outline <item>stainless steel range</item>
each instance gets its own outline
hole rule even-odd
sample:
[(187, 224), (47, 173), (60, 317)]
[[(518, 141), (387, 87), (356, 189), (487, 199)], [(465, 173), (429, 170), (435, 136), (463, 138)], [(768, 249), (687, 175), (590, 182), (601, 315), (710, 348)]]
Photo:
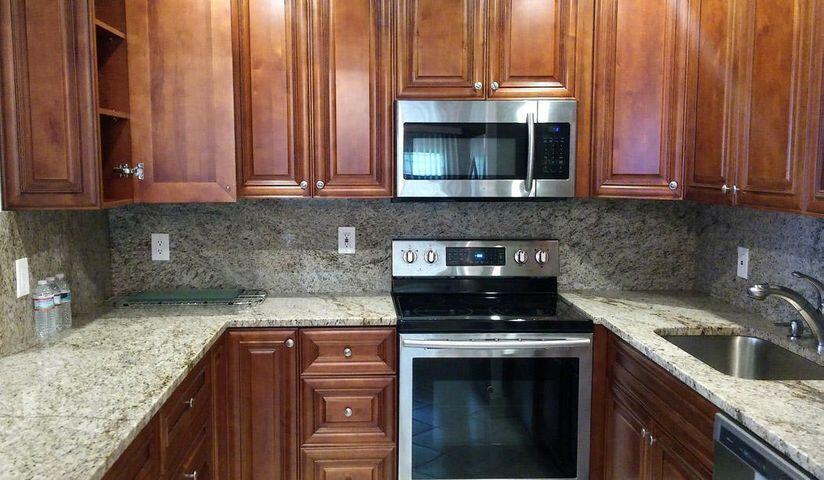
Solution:
[(592, 324), (557, 296), (558, 242), (550, 240), (498, 241), (397, 240), (393, 242), (393, 297), (399, 317), (400, 349), (399, 479), (588, 479), (589, 462), (590, 402), (592, 339)]

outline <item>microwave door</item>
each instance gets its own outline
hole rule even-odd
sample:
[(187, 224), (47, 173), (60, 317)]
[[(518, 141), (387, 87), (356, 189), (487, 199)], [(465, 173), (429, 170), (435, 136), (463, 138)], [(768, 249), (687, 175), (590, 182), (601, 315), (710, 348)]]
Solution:
[(538, 100), (537, 120), (534, 126), (532, 168), (535, 185), (535, 196), (541, 198), (556, 198), (573, 197), (575, 193), (575, 179), (577, 128), (577, 104), (576, 100)]

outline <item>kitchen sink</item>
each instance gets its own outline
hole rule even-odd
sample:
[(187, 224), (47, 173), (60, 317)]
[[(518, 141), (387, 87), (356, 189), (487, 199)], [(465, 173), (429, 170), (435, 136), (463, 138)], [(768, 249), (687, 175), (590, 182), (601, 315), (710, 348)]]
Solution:
[(824, 367), (773, 343), (756, 337), (735, 335), (662, 335), (663, 338), (722, 373), (739, 378), (759, 380), (824, 380)]

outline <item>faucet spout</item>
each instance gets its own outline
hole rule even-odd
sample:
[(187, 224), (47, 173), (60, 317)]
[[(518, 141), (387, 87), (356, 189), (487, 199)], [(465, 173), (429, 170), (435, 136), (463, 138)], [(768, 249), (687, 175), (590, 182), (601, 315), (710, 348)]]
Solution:
[(757, 284), (747, 288), (747, 293), (751, 298), (762, 301), (771, 296), (774, 296), (782, 299), (793, 306), (806, 323), (816, 340), (818, 353), (824, 356), (824, 314), (817, 306), (813, 306), (803, 295), (791, 289), (782, 286), (766, 284)]

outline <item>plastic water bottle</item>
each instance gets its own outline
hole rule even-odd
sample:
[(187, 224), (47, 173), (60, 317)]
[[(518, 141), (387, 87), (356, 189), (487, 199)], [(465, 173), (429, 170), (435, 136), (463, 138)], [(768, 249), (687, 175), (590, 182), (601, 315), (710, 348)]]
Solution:
[(60, 303), (61, 299), (59, 289), (56, 283), (56, 278), (52, 276), (46, 278), (47, 284), (51, 290), (53, 297), (54, 308), (51, 312), (50, 325), (52, 329), (52, 335), (56, 334), (60, 330), (61, 324), (61, 313), (62, 311)]
[(54, 300), (54, 295), (46, 280), (39, 280), (35, 289), (32, 294), (34, 306), (35, 322), (35, 329), (37, 337), (41, 340), (47, 340), (53, 335), (54, 325), (52, 322), (54, 318), (53, 313), (55, 309)]
[(59, 307), (60, 313), (60, 319), (59, 326), (61, 330), (71, 328), (72, 324), (72, 310), (71, 305), (72, 297), (69, 284), (65, 277), (65, 274), (61, 273), (56, 276), (56, 283), (60, 298), (60, 303)]

